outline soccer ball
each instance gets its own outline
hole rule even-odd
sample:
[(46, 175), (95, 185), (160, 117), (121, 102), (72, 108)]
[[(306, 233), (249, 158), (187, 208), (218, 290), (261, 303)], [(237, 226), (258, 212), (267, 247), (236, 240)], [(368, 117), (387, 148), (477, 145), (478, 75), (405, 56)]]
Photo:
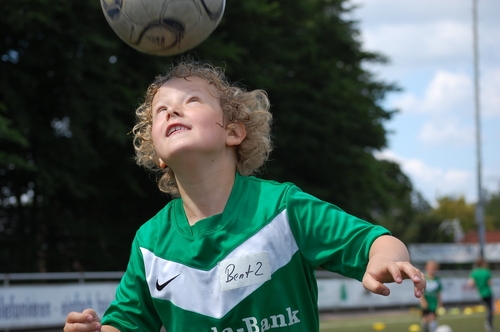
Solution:
[(200, 44), (215, 30), (223, 16), (225, 5), (225, 0), (100, 0), (104, 16), (111, 27), (124, 42), (133, 48), (144, 53), (161, 56), (169, 56), (182, 53)]
[(453, 332), (450, 326), (446, 325), (441, 325), (436, 328), (435, 332)]

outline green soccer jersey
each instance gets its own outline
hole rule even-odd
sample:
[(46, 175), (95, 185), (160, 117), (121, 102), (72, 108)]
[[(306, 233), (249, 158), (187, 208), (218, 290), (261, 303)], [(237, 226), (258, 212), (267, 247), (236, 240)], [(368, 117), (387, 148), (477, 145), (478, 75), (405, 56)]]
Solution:
[(240, 332), (281, 331), (310, 332), (319, 330), (318, 293), (314, 269), (320, 265), (329, 270), (360, 280), (365, 271), (372, 242), (378, 237), (389, 233), (385, 228), (368, 223), (344, 212), (335, 206), (305, 193), (289, 182), (284, 184), (236, 174), (235, 183), (223, 213), (198, 221), (194, 226), (189, 226), (180, 197), (170, 202), (155, 216), (139, 229), (133, 242), (129, 265), (117, 289), (116, 297), (102, 319), (102, 323), (114, 326), (122, 331), (158, 331), (163, 324), (168, 332)]
[(470, 277), (474, 280), (475, 284), (480, 295), (483, 298), (491, 297), (492, 296), (492, 292), (491, 288), (489, 284), (491, 277), (491, 273), (489, 269), (485, 268), (475, 268), (471, 273)]
[(437, 310), (439, 302), (439, 294), (442, 290), (442, 285), (441, 278), (436, 276), (432, 277), (432, 278), (426, 275), (426, 288), (423, 295), (428, 304), (427, 310), (435, 312)]

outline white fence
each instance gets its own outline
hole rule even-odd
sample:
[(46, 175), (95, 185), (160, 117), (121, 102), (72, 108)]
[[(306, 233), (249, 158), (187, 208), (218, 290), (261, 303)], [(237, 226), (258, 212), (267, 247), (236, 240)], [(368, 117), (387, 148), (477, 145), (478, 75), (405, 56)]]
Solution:
[[(92, 306), (101, 316), (113, 298), (121, 272), (102, 273), (87, 273), (83, 274), (73, 273), (22, 274), (0, 275), (0, 282), (3, 280), (3, 286), (0, 284), (0, 330), (7, 331), (19, 329), (53, 327), (60, 327), (64, 325), (66, 314), (72, 311), (81, 311)], [(372, 309), (388, 307), (406, 307), (417, 306), (418, 301), (413, 295), (413, 287), (411, 282), (405, 280), (402, 285), (390, 284), (391, 295), (387, 297), (375, 295), (365, 290), (358, 281), (337, 276), (332, 273), (318, 272), (319, 308), (323, 310), (336, 310), (362, 308)], [(442, 279), (444, 284), (443, 295), (444, 303), (476, 303), (479, 299), (476, 291), (467, 287), (467, 277), (446, 277)], [(495, 278), (493, 285), (495, 294), (500, 294), (500, 278)], [(37, 284), (19, 284), (20, 280), (25, 282), (37, 280)]]
[(7, 331), (19, 329), (54, 327), (63, 327), (67, 313), (73, 311), (81, 311), (89, 307), (94, 308), (101, 316), (114, 297), (116, 286), (124, 272), (86, 272), (84, 273), (29, 273), (0, 274), (0, 330)]
[[(388, 285), (391, 291), (390, 295), (386, 297), (374, 294), (364, 289), (360, 283), (351, 279), (346, 279), (336, 278), (334, 279), (318, 279), (318, 288), (319, 292), (318, 305), (320, 309), (325, 310), (350, 309), (374, 309), (386, 307), (414, 307), (418, 306), (418, 299), (413, 296), (413, 285), (411, 281), (405, 279), (401, 285), (393, 283)], [(442, 297), (444, 304), (456, 304), (479, 303), (480, 298), (475, 288), (468, 287), (467, 282), (467, 277), (442, 277), (443, 285)], [(494, 294), (500, 295), (500, 278), (493, 278), (493, 290)]]
[[(408, 247), (412, 263), (424, 263), (429, 260), (433, 260), (442, 263), (473, 263), (480, 255), (480, 245), (476, 243), (427, 243), (423, 244), (409, 244)], [(496, 263), (500, 262), (500, 243), (486, 243), (484, 247), (484, 255), (487, 262)]]

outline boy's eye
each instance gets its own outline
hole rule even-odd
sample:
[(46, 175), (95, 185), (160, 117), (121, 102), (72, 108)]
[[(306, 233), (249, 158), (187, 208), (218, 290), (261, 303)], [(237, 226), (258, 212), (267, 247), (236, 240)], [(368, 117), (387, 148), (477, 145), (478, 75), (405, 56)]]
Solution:
[(199, 102), (200, 100), (198, 97), (194, 96), (195, 97), (190, 97), (188, 101), (189, 102)]

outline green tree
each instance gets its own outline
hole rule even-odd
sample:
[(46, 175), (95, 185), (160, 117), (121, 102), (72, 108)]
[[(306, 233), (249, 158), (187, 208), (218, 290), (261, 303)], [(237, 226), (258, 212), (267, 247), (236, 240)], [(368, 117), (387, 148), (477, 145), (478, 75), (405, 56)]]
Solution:
[[(134, 121), (134, 110), (154, 76), (183, 55), (166, 58), (145, 55), (124, 44), (114, 33), (105, 20), (98, 1), (28, 0), (0, 0), (4, 15), (0, 25), (0, 100), (5, 106), (5, 115), (0, 120), (24, 138), (16, 144), (2, 144), (1, 152), (10, 156), (17, 156), (32, 167), (28, 170), (19, 161), (14, 168), (0, 163), (0, 187), (5, 194), (0, 222), (0, 270), (12, 272), (55, 270), (117, 270), (125, 268), (132, 238), (136, 229), (169, 200), (160, 194), (153, 179), (134, 164), (132, 142), (129, 133)], [(296, 183), (306, 191), (340, 206), (348, 212), (385, 225), (397, 235), (406, 234), (406, 225), (417, 219), (418, 206), (412, 186), (397, 164), (377, 159), (372, 154), (388, 144), (384, 124), (396, 111), (382, 108), (381, 101), (387, 93), (399, 90), (394, 84), (377, 81), (371, 73), (362, 68), (364, 62), (386, 62), (382, 55), (362, 51), (356, 23), (345, 18), (351, 9), (347, 0), (327, 0), (287, 1), (249, 0), (228, 2), (223, 20), (213, 34), (189, 55), (227, 67), (228, 76), (252, 89), (261, 88), (269, 92), (275, 121), (275, 151), (261, 176)], [(31, 257), (27, 261), (11, 257)]]
[(475, 213), (475, 208), (474, 204), (467, 203), (464, 196), (454, 197), (448, 196), (444, 196), (437, 199), (438, 205), (432, 212), (432, 215), (441, 221), (453, 219), (459, 219), (464, 232), (471, 230), (475, 230), (477, 228), (474, 217)]
[(2, 143), (3, 148), (0, 152), (0, 167), (4, 168), (17, 168), (32, 169), (32, 167), (27, 159), (25, 158), (16, 151), (10, 152), (7, 146), (11, 144), (17, 148), (25, 148), (28, 144), (28, 139), (16, 128), (12, 127), (12, 121), (4, 116), (6, 112), (6, 106), (2, 103), (0, 103), (0, 143)]
[[(477, 231), (477, 225), (475, 219), (475, 203), (467, 203), (464, 197), (443, 196), (437, 199), (438, 205), (434, 208), (430, 207), (427, 202), (423, 201), (422, 208), (416, 213), (414, 221), (409, 224), (404, 233), (407, 237), (403, 237), (409, 243), (419, 243), (452, 242), (454, 241), (453, 231), (446, 231), (440, 227), (443, 222), (458, 219), (464, 233), (471, 231)], [(486, 201), (485, 216), (486, 230), (492, 230), (497, 229), (500, 224), (499, 211), (500, 202), (498, 194), (491, 194)]]
[(397, 177), (405, 177), (398, 168), (390, 172), (383, 172), (386, 162), (374, 159), (373, 152), (386, 146), (386, 131), (383, 125), (395, 112), (382, 109), (379, 102), (388, 92), (397, 90), (396, 86), (376, 81), (371, 74), (360, 67), (363, 62), (385, 62), (385, 58), (379, 55), (362, 51), (355, 22), (343, 19), (350, 10), (347, 1), (248, 1), (230, 4), (221, 28), (221, 35), (225, 43), (232, 44), (237, 37), (241, 46), (232, 64), (228, 66), (229, 76), (238, 79), (253, 88), (262, 88), (268, 91), (272, 104), (272, 111), (275, 116), (275, 140), (276, 149), (263, 176), (296, 183), (305, 190), (324, 199), (335, 203), (347, 211), (370, 220), (373, 211), (386, 212), (393, 204), (387, 200), (389, 194), (380, 196), (380, 188), (400, 190), (411, 189), (407, 187), (409, 181), (399, 181)]
[[(146, 198), (147, 192), (155, 192), (154, 185), (133, 165), (131, 138), (128, 134), (134, 118), (133, 111), (138, 98), (153, 75), (158, 71), (160, 59), (150, 59), (133, 51), (116, 39), (103, 17), (98, 1), (4, 1), (0, 3), (5, 14), (0, 24), (2, 61), (0, 98), (7, 107), (6, 117), (11, 125), (24, 135), (27, 143), (22, 146), (2, 145), (2, 151), (10, 155), (21, 154), (35, 170), (28, 172), (21, 167), (2, 167), (1, 188), (8, 196), (4, 208), (3, 236), (0, 267), (5, 271), (64, 270), (75, 268), (102, 269), (123, 269), (129, 252), (123, 243), (130, 243), (135, 228), (153, 213), (149, 207), (159, 203)], [(30, 193), (25, 200), (21, 201), (20, 196)], [(12, 259), (12, 257), (29, 257), (33, 259)]]
[(486, 202), (485, 211), (485, 219), (487, 230), (496, 230), (500, 229), (500, 191), (497, 193), (492, 193), (488, 198)]

